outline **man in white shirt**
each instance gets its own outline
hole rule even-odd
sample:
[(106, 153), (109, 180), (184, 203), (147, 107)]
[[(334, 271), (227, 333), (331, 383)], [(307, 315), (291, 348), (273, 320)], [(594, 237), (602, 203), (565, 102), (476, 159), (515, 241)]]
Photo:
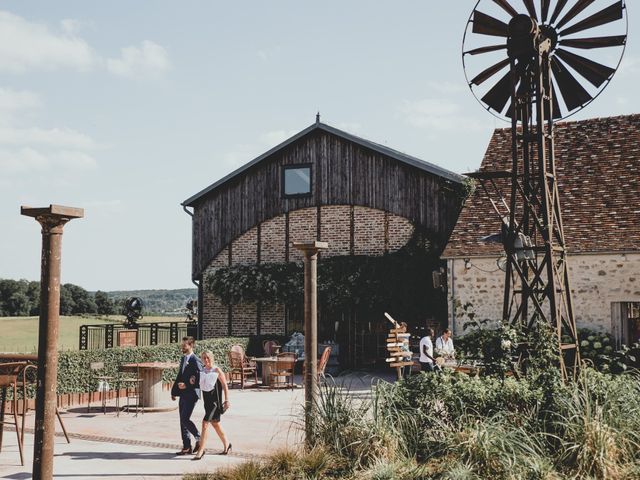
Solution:
[(419, 347), (420, 353), (420, 358), (419, 360), (421, 365), (422, 371), (429, 372), (434, 372), (434, 367), (433, 346), (432, 339), (434, 335), (433, 329), (427, 327), (426, 334), (420, 341)]
[(449, 328), (446, 328), (441, 335), (436, 341), (435, 347), (437, 356), (442, 356), (446, 358), (455, 358), (455, 353), (453, 343), (451, 336), (451, 332)]

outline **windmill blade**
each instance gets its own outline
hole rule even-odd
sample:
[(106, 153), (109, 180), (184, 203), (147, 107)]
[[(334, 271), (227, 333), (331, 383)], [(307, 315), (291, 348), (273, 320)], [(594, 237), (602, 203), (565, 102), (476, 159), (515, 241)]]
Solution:
[(621, 0), (594, 14), (569, 28), (559, 32), (559, 36), (564, 36), (591, 28), (606, 24), (623, 18), (623, 2)]
[(510, 60), (507, 58), (486, 69), (479, 74), (471, 80), (471, 84), (479, 85), (488, 79), (509, 64)]
[(551, 24), (553, 24), (566, 5), (568, 1), (569, 0), (559, 0), (552, 14), (550, 21)]
[(523, 0), (523, 2), (530, 16), (537, 21), (538, 20), (533, 0)]
[(476, 10), (473, 15), (473, 32), (486, 35), (504, 37), (508, 37), (508, 28), (507, 24), (495, 18)]
[(553, 73), (563, 99), (567, 107), (570, 111), (583, 105), (593, 98), (558, 59), (554, 56), (551, 60), (551, 65)]
[(501, 113), (505, 106), (511, 95), (511, 72), (509, 71), (487, 93), (482, 97), (482, 101), (497, 112)]
[(546, 23), (548, 16), (551, 0), (541, 0), (541, 19), (543, 24)]
[(560, 29), (566, 24), (577, 16), (581, 12), (594, 2), (596, 0), (579, 0), (556, 25), (556, 29)]
[(596, 37), (577, 39), (564, 39), (558, 42), (560, 45), (568, 47), (584, 49), (589, 49), (620, 46), (626, 44), (626, 35), (620, 35), (618, 36)]
[(494, 2), (495, 3), (512, 16), (512, 17), (517, 15), (518, 14), (516, 10), (506, 1), (508, 0), (493, 0)]
[(493, 51), (501, 50), (502, 49), (506, 49), (507, 47), (506, 42), (505, 44), (482, 47), (470, 50), (466, 52), (463, 53), (465, 54), (476, 55)]
[(592, 84), (597, 87), (599, 87), (615, 73), (615, 69), (606, 66), (581, 56), (559, 48), (556, 53), (561, 59)]

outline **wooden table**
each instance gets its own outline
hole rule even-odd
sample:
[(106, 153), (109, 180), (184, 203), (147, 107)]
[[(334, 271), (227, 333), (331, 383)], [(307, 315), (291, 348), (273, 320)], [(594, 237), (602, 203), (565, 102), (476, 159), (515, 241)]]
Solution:
[(129, 370), (133, 370), (137, 369), (142, 380), (142, 407), (147, 411), (167, 411), (165, 410), (176, 408), (174, 404), (169, 407), (161, 401), (166, 400), (169, 394), (163, 391), (162, 386), (162, 375), (164, 370), (178, 368), (180, 364), (169, 362), (145, 362), (143, 363), (137, 363), (125, 364), (120, 367)]

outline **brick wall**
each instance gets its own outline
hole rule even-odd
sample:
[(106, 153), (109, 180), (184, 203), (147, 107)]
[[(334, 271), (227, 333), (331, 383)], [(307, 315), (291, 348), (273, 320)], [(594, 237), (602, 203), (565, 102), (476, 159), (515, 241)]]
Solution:
[(254, 303), (242, 303), (244, 304), (233, 305), (232, 310), (232, 330), (231, 332), (232, 336), (244, 336), (257, 334), (257, 305)]
[[(353, 253), (359, 255), (381, 255), (388, 251), (393, 252), (405, 245), (412, 235), (414, 227), (407, 219), (366, 207), (342, 205), (321, 206), (320, 219), (320, 240), (329, 242), (329, 250), (322, 253), (323, 256), (350, 255), (353, 237)], [(258, 227), (253, 227), (231, 243), (232, 265), (257, 263), (258, 249), (260, 247), (260, 262), (264, 263), (285, 261), (286, 254), (287, 224), (285, 214), (263, 222), (260, 226), (260, 234), (258, 246)], [(289, 212), (289, 261), (302, 262), (302, 254), (290, 245), (294, 242), (311, 241), (317, 239), (317, 207), (312, 207)], [(217, 297), (205, 291), (203, 295), (203, 331), (206, 338), (228, 335), (229, 316), (228, 309)], [(256, 334), (258, 330), (258, 307), (254, 304), (232, 306), (232, 335), (245, 335)], [(260, 333), (283, 333), (285, 326), (285, 309), (283, 305), (262, 305), (260, 311)], [(229, 249), (225, 248), (212, 261), (206, 273), (217, 267), (229, 265)], [(351, 229), (351, 211), (353, 207), (353, 236)]]
[[(640, 302), (640, 254), (575, 254), (568, 257), (570, 283), (577, 326), (612, 332), (613, 330), (611, 314), (613, 302)], [(454, 284), (454, 297), (462, 303), (471, 302), (478, 319), (500, 319), (502, 315), (504, 275), (503, 271), (496, 271), (496, 257), (491, 258), (471, 258), (472, 269), (466, 270), (462, 259), (448, 260), (449, 314), (451, 319), (451, 307), (452, 277)], [(462, 327), (465, 319), (454, 318), (454, 331), (462, 335)]]
[(321, 227), (320, 240), (329, 243), (329, 250), (322, 253), (323, 257), (343, 255), (349, 255), (351, 246), (351, 236), (350, 232), (351, 218), (351, 207), (347, 205), (341, 205), (339, 206), (323, 206), (321, 210)]
[(284, 332), (285, 324), (285, 307), (281, 304), (263, 304), (261, 307), (261, 334), (281, 334)]
[(391, 252), (396, 251), (405, 245), (410, 239), (414, 231), (414, 225), (408, 220), (406, 218), (394, 215), (387, 215), (388, 228), (388, 248)]
[(247, 264), (254, 264), (257, 262), (258, 242), (257, 228), (255, 226), (232, 242), (232, 265)]
[(354, 255), (384, 255), (386, 243), (385, 240), (385, 212), (383, 211), (364, 207), (356, 206), (354, 209)]
[[(224, 305), (218, 297), (209, 293), (205, 290), (203, 293), (203, 303), (200, 307), (202, 311), (203, 329), (203, 334), (205, 338), (210, 338), (227, 335), (228, 329), (228, 307)], [(216, 268), (221, 267), (228, 266), (229, 254), (228, 246), (220, 252), (214, 259), (205, 272), (204, 278)]]
[(286, 252), (285, 237), (286, 221), (284, 215), (280, 215), (264, 222), (261, 225), (261, 242), (260, 251), (262, 263), (276, 263), (285, 261), (285, 250)]
[(291, 245), (296, 242), (307, 242), (317, 240), (317, 208), (313, 207), (293, 211), (289, 213), (289, 240), (290, 244), (289, 253), (289, 261), (302, 262), (303, 258), (302, 253)]

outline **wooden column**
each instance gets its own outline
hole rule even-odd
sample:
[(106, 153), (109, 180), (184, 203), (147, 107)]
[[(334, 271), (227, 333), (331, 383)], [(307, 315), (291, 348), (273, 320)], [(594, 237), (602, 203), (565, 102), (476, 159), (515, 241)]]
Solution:
[(57, 403), (57, 374), (58, 352), (57, 346), (60, 300), (61, 251), (63, 227), (71, 219), (84, 217), (84, 209), (51, 205), (49, 207), (39, 208), (21, 207), (21, 214), (35, 218), (42, 226), (41, 286), (40, 301), (38, 360), (36, 400), (34, 454), (32, 478), (36, 480), (52, 480), (54, 447), (54, 434)]
[(315, 241), (304, 243), (294, 243), (294, 247), (302, 252), (304, 256), (304, 314), (305, 336), (305, 360), (306, 364), (304, 384), (305, 388), (305, 440), (307, 448), (311, 446), (311, 430), (313, 426), (314, 410), (318, 395), (317, 350), (318, 341), (317, 334), (317, 262), (318, 252), (328, 248), (328, 242)]

